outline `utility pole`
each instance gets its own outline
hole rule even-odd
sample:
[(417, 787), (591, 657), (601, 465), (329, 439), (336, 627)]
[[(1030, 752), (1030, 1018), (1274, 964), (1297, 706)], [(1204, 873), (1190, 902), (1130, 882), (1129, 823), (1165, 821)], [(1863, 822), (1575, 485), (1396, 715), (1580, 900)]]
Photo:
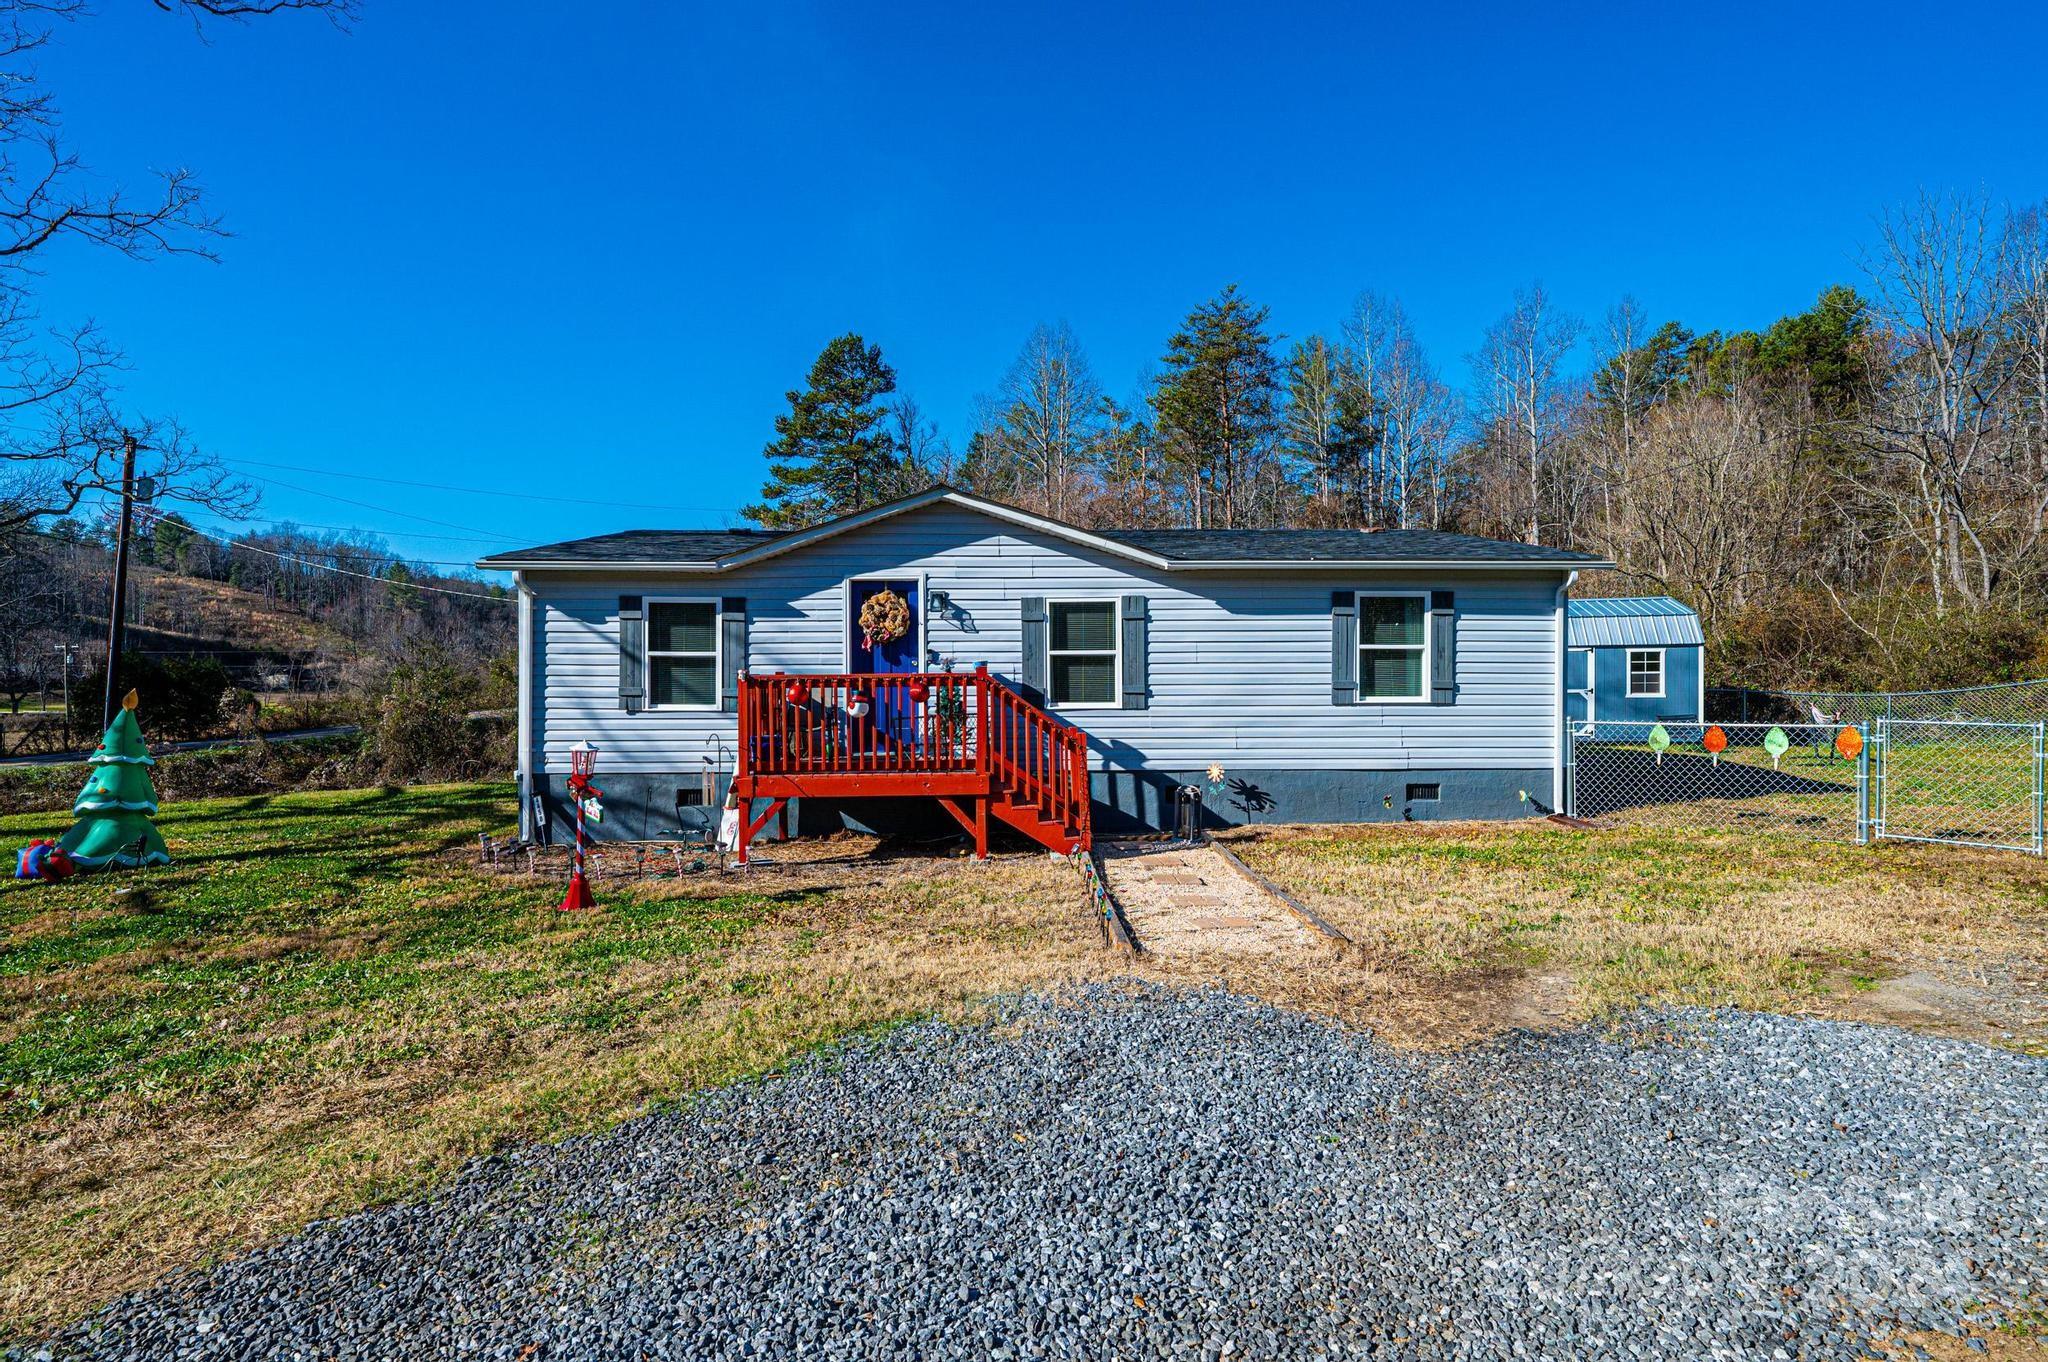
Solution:
[(111, 726), (122, 693), (118, 687), (119, 664), (125, 641), (125, 597), (135, 484), (135, 466), (139, 443), (133, 434), (124, 434), (120, 516), (117, 531), (101, 732)]
[(57, 650), (61, 656), (61, 668), (63, 695), (63, 717), (62, 725), (67, 741), (72, 727), (70, 673), (75, 659), (73, 645), (68, 642), (57, 646)]

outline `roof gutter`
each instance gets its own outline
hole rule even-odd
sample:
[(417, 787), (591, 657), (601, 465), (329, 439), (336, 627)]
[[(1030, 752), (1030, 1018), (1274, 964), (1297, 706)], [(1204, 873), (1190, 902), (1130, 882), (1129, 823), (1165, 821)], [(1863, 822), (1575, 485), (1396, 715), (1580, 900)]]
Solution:
[[(1172, 560), (1146, 555), (1144, 561), (1163, 571), (1301, 571), (1394, 570), (1567, 571), (1575, 573), (1617, 567), (1614, 562), (1602, 559), (1544, 560), (1392, 559), (1331, 560), (1327, 559), (1285, 560)], [(680, 571), (723, 573), (775, 555), (751, 553), (742, 558), (712, 561), (672, 561), (638, 560), (622, 561), (478, 560), (476, 568), (489, 571), (614, 572), (623, 571)]]

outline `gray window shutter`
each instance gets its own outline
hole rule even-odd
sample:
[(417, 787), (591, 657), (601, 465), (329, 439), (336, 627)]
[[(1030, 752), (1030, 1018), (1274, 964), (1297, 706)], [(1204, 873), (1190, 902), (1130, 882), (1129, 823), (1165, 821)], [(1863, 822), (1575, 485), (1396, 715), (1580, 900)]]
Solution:
[(637, 595), (625, 596), (618, 597), (619, 611), (619, 680), (618, 688), (620, 708), (630, 713), (642, 711), (644, 695), (645, 635), (642, 597)]
[(748, 624), (746, 612), (746, 599), (741, 597), (726, 597), (721, 600), (719, 621), (721, 657), (720, 676), (721, 707), (724, 712), (736, 713), (738, 708), (740, 672), (746, 667), (748, 639)]
[(1038, 706), (1046, 703), (1049, 690), (1048, 624), (1045, 598), (1040, 596), (1021, 597), (1020, 684), (1027, 699)]
[(1147, 653), (1148, 602), (1144, 595), (1127, 595), (1121, 598), (1120, 614), (1122, 665), (1120, 681), (1121, 707), (1127, 710), (1145, 710), (1149, 701)]
[(1437, 705), (1450, 705), (1455, 701), (1456, 688), (1455, 675), (1456, 621), (1454, 591), (1438, 590), (1430, 592), (1430, 669), (1431, 703)]
[(1358, 635), (1356, 593), (1349, 591), (1332, 592), (1332, 703), (1336, 705), (1352, 705), (1357, 703), (1358, 675)]

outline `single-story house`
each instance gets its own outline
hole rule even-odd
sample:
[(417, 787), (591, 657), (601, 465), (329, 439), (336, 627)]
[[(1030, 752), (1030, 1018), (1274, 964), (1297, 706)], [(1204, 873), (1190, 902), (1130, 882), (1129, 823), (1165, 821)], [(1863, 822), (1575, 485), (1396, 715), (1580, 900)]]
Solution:
[[(526, 820), (545, 817), (558, 838), (572, 812), (564, 790), (574, 744), (595, 743), (605, 836), (656, 839), (704, 827), (735, 782), (750, 814), (771, 799), (805, 831), (934, 801), (866, 798), (927, 793), (964, 823), (1064, 821), (1069, 845), (1097, 831), (1171, 828), (1180, 787), (1199, 787), (1212, 822), (1524, 817), (1559, 806), (1567, 735), (1564, 700), (1567, 591), (1579, 571), (1613, 565), (1585, 552), (1422, 530), (1088, 529), (942, 486), (803, 530), (626, 531), (492, 555), (477, 566), (514, 573), (518, 605), (518, 775)], [(905, 626), (899, 637), (871, 638), (860, 623), (865, 606), (886, 591)]]
[(1703, 633), (1697, 613), (1670, 596), (1614, 598), (1574, 598), (1568, 603), (1567, 707), (1575, 726), (1585, 728), (1596, 722), (1653, 723), (1699, 723), (1704, 713)]

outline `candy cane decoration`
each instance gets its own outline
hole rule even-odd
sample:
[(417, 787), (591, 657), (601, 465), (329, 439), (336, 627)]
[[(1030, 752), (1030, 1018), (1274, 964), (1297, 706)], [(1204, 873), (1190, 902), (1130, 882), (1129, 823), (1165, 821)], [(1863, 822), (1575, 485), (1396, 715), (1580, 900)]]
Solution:
[(576, 811), (572, 876), (559, 912), (595, 908), (595, 900), (585, 878), (585, 818), (587, 806), (596, 807), (601, 818), (601, 800), (603, 792), (591, 783), (597, 747), (585, 741), (579, 741), (571, 750), (571, 774), (567, 783)]

